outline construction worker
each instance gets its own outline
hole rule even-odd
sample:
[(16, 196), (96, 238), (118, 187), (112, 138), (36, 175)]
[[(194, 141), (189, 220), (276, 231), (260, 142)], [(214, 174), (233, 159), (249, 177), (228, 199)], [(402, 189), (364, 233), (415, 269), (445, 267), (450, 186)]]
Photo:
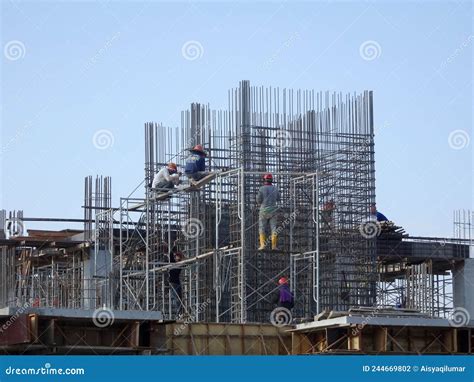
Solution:
[(370, 208), (370, 213), (373, 218), (377, 220), (377, 222), (384, 222), (388, 221), (388, 219), (385, 215), (378, 211), (375, 204), (372, 204)]
[(275, 300), (276, 300), (279, 307), (282, 307), (287, 309), (290, 310), (294, 307), (294, 298), (293, 294), (290, 289), (288, 282), (288, 278), (284, 276), (279, 279), (278, 284), (278, 292)]
[(269, 224), (270, 225), (271, 233), (271, 246), (272, 250), (276, 250), (278, 237), (277, 226), (277, 222), (278, 218), (277, 213), (278, 208), (276, 203), (279, 201), (280, 197), (278, 189), (273, 184), (273, 179), (272, 174), (266, 173), (263, 178), (264, 185), (260, 187), (257, 196), (257, 202), (260, 206), (259, 213), (259, 236), (260, 246), (257, 250), (264, 250), (266, 246), (266, 230)]
[(331, 199), (323, 204), (321, 213), (322, 221), (322, 230), (330, 230), (332, 226), (333, 221), (333, 217), (334, 211), (336, 207), (334, 200), (335, 199)]
[(177, 166), (174, 162), (170, 162), (157, 173), (154, 177), (152, 184), (152, 189), (160, 191), (167, 191), (176, 187), (174, 186), (179, 184), (180, 180), (180, 174), (177, 170)]
[(209, 174), (205, 168), (205, 159), (207, 155), (202, 145), (198, 144), (188, 151), (190, 151), (190, 155), (186, 158), (185, 172), (186, 176), (190, 177), (191, 182), (195, 182), (203, 178)]
[[(180, 279), (181, 269), (176, 267), (177, 268), (171, 268), (168, 272), (168, 279), (170, 288), (172, 311), (178, 316), (183, 313), (182, 294), (181, 280)], [(181, 252), (178, 252), (176, 247), (173, 247), (170, 256), (170, 264), (178, 263), (183, 260), (183, 256)]]

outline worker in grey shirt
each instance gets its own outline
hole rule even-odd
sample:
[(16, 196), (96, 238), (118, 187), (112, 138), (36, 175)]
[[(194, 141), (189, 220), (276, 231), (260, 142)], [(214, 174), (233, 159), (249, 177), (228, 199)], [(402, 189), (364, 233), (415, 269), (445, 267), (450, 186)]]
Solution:
[(272, 174), (265, 174), (263, 178), (264, 184), (259, 190), (257, 197), (257, 202), (260, 206), (259, 215), (259, 236), (260, 246), (257, 250), (264, 250), (266, 245), (266, 232), (268, 225), (270, 225), (271, 233), (271, 244), (272, 250), (276, 250), (278, 237), (277, 228), (278, 217), (277, 212), (278, 209), (277, 204), (280, 198), (279, 192), (276, 186), (273, 185), (273, 179)]
[(160, 192), (166, 192), (173, 189), (177, 185), (180, 183), (180, 174), (177, 170), (177, 165), (171, 161), (167, 166), (162, 168), (154, 177), (151, 188), (155, 191)]

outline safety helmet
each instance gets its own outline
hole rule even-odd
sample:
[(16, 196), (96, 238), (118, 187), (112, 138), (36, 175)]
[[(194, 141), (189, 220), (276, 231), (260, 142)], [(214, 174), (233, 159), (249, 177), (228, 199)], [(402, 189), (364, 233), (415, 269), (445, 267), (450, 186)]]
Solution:
[(263, 179), (266, 184), (267, 183), (271, 183), (273, 182), (273, 178), (272, 174), (268, 173), (263, 176)]
[(205, 151), (204, 150), (203, 146), (200, 144), (195, 145), (190, 151), (193, 152), (195, 152), (199, 154), (207, 156), (205, 155), (207, 155)]
[(278, 282), (279, 285), (283, 285), (288, 283), (288, 279), (285, 277), (281, 277)]
[(177, 165), (175, 163), (171, 162), (169, 163), (168, 163), (167, 167), (169, 171), (176, 172), (177, 172)]

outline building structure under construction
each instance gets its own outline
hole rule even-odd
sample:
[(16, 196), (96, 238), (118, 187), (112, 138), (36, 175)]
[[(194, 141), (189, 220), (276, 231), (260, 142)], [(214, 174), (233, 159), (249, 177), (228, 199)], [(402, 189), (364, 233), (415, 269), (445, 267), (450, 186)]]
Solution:
[[(249, 81), (241, 81), (238, 87), (227, 92), (228, 109), (215, 111), (208, 104), (196, 103), (181, 113), (181, 127), (169, 127), (149, 121), (144, 127), (144, 179), (127, 197), (113, 198), (111, 177), (87, 176), (84, 183), (83, 219), (70, 219), (84, 223), (83, 230), (25, 230), (31, 220), (56, 220), (26, 217), (22, 211), (1, 212), (0, 222), (5, 231), (0, 239), (0, 317), (10, 329), (0, 332), (0, 348), (7, 352), (37, 352), (104, 351), (164, 353), (199, 353), (194, 326), (221, 344), (212, 353), (293, 354), (331, 351), (384, 352), (470, 353), (473, 349), (470, 318), (474, 313), (472, 242), (472, 212), (455, 212), (453, 238), (412, 237), (396, 224), (374, 220), (371, 210), (376, 203), (373, 93), (367, 90), (359, 94), (322, 93), (250, 86)], [(207, 150), (206, 165), (212, 176), (200, 186), (184, 183), (164, 195), (150, 188), (154, 175), (171, 160), (182, 167), (190, 149), (200, 143)], [(264, 173), (271, 173), (280, 192), (277, 250), (258, 250), (258, 207), (256, 198)], [(279, 317), (274, 299), (279, 277), (287, 276), (296, 302), (290, 317)], [(181, 268), (182, 310), (176, 312), (169, 280), (169, 270)], [(252, 337), (251, 344), (237, 349), (219, 337), (238, 328)], [(170, 262), (173, 247), (184, 253), (184, 261)], [(184, 344), (177, 350), (178, 336), (193, 342), (191, 350)], [(81, 340), (70, 344), (70, 332)], [(92, 336), (85, 334), (92, 329), (99, 334)], [(412, 334), (396, 328), (411, 328)], [(361, 337), (372, 339), (362, 345)], [(425, 334), (412, 337), (423, 328)]]

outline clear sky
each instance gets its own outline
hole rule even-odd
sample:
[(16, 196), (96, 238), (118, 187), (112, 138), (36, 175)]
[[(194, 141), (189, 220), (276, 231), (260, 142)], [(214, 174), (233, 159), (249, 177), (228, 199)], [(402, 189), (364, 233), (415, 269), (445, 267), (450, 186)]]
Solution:
[[(84, 2), (3, 1), (1, 9), (1, 159), (0, 209), (23, 209), (29, 217), (82, 217), (83, 176), (100, 174), (113, 176), (114, 206), (120, 196), (126, 196), (144, 177), (144, 121), (155, 121), (174, 126), (180, 123), (180, 111), (194, 101), (210, 103), (212, 108), (226, 108), (227, 89), (246, 79), (257, 85), (351, 92), (374, 90), (376, 133), (376, 182), (378, 208), (412, 235), (452, 236), (452, 210), (473, 207), (473, 197), (472, 72), (474, 39), (472, 3), (468, 1), (416, 2), (388, 1), (333, 2), (248, 2), (180, 3), (116, 1)], [(111, 131), (113, 141), (103, 150), (93, 143), (94, 134), (103, 129)], [(53, 225), (31, 224), (27, 227), (59, 228)], [(198, 50), (183, 49), (187, 43)]]

